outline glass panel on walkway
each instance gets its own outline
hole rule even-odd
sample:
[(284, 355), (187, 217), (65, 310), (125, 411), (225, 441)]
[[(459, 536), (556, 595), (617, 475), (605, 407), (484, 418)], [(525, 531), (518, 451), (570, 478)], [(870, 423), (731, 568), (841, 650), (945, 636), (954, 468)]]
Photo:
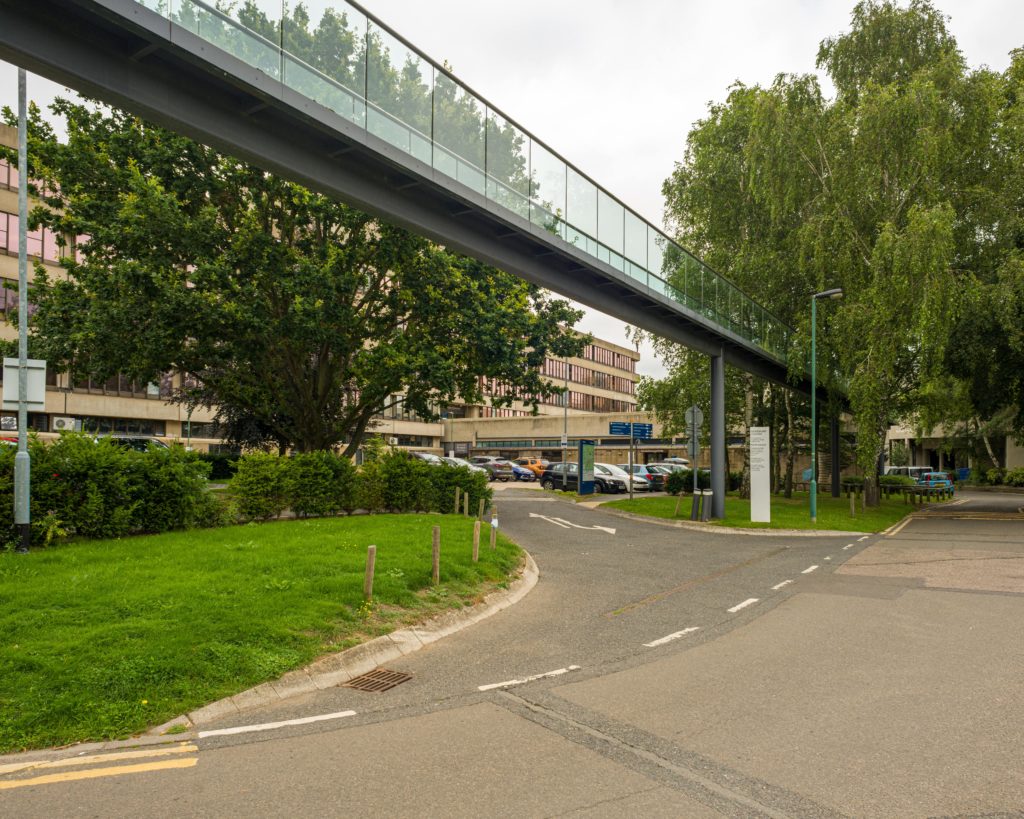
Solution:
[(483, 195), (485, 190), (485, 122), (486, 106), (460, 84), (441, 72), (437, 72), (433, 103), (434, 167), (461, 183)]
[(433, 147), (431, 138), (432, 98), (434, 90), (434, 66), (385, 30), (368, 21), (366, 78), (367, 128), (370, 132), (427, 165), (432, 164)]
[(492, 111), (487, 114), (486, 147), (487, 198), (524, 218), (529, 219), (529, 199), (530, 195), (529, 168), (530, 141), (527, 135), (503, 117)]
[(281, 77), (281, 28), (282, 0), (249, 0), (244, 4), (216, 4), (199, 0), (172, 0), (168, 8), (172, 20), (208, 42), (274, 78)]

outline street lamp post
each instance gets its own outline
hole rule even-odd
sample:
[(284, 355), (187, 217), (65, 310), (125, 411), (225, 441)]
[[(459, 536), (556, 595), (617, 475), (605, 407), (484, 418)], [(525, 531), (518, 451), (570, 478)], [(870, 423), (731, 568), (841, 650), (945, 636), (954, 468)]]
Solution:
[(812, 324), (811, 377), (811, 414), (812, 418), (811, 443), (812, 474), (810, 484), (810, 513), (811, 523), (816, 522), (817, 516), (817, 469), (818, 463), (816, 442), (817, 432), (816, 399), (816, 305), (819, 298), (837, 299), (843, 296), (842, 288), (833, 288), (813, 295), (811, 300)]

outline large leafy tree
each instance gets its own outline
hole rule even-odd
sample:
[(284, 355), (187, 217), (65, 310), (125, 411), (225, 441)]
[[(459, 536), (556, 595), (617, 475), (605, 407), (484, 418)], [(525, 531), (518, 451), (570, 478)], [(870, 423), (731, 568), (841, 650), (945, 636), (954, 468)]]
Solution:
[(66, 261), (66, 279), (37, 274), (32, 322), (34, 349), (57, 367), (101, 379), (118, 372), (139, 381), (155, 380), (171, 369), (187, 374), (178, 401), (215, 407), (231, 438), (244, 443), (272, 442), (306, 451), (346, 443), (353, 452), (377, 416), (401, 393), (405, 406), (428, 418), (451, 400), (481, 401), (480, 377), (496, 378), (510, 386), (503, 403), (520, 397), (532, 402), (557, 390), (538, 376), (544, 356), (577, 354), (583, 340), (566, 331), (581, 315), (569, 305), (508, 274), (444, 250), (415, 235), (126, 114), (62, 100), (53, 109), (64, 121), (68, 141), (60, 143), (36, 115), (32, 130), (33, 175), (47, 183), (46, 206), (34, 215), (69, 235), (82, 237), (78, 259)]
[(791, 369), (802, 370), (807, 364), (810, 294), (841, 285), (846, 297), (821, 311), (818, 330), (820, 372), (847, 396), (858, 426), (858, 463), (873, 477), (890, 420), (914, 418), (947, 372), (945, 354), (964, 291), (975, 280), (993, 280), (1004, 256), (998, 239), (1005, 216), (997, 194), (1006, 165), (1000, 158), (1000, 111), (1006, 104), (1003, 79), (988, 70), (968, 70), (941, 14), (925, 0), (915, 0), (903, 8), (892, 2), (860, 2), (853, 10), (850, 31), (821, 43), (817, 62), (835, 84), (836, 98), (826, 100), (815, 76), (781, 76), (768, 88), (737, 87), (690, 135), (686, 158), (666, 185), (668, 212), (682, 233), (742, 286), (750, 288), (797, 331), (790, 354)]

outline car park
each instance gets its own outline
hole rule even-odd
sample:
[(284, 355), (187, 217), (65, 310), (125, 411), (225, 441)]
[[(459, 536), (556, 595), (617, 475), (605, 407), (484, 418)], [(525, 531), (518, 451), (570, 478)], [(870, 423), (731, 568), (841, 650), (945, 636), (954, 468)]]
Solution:
[(537, 474), (532, 469), (520, 465), (514, 462), (508, 461), (508, 465), (511, 467), (513, 474), (513, 479), (517, 481), (528, 482), (535, 482), (538, 478)]
[[(629, 474), (615, 465), (603, 463), (594, 463), (595, 482), (600, 488), (601, 492), (612, 494), (621, 493), (628, 491), (630, 480)], [(633, 478), (634, 489), (638, 489), (638, 482), (643, 479)]]
[(513, 479), (513, 471), (510, 463), (504, 459), (492, 456), (475, 456), (469, 459), (470, 463), (487, 471), (490, 482), (495, 480), (506, 482)]
[(687, 471), (690, 469), (688, 462), (682, 463), (667, 461), (649, 463), (646, 465), (650, 468), (656, 467), (660, 470), (667, 470), (668, 472)]
[(540, 478), (542, 488), (548, 490), (558, 490), (577, 491), (579, 486), (578, 475), (578, 465), (574, 463), (559, 462), (550, 464)]

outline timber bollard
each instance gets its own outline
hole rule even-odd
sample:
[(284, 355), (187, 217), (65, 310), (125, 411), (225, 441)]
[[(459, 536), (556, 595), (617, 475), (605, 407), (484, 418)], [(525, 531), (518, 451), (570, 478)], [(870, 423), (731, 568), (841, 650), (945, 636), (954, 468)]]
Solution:
[(432, 532), (433, 539), (432, 548), (432, 581), (434, 585), (438, 585), (440, 581), (440, 527), (435, 525)]
[(372, 600), (375, 567), (376, 545), (369, 545), (368, 547), (364, 579), (364, 599), (368, 601)]
[(478, 508), (478, 521), (482, 522), (484, 517), (485, 507), (485, 500), (482, 496), (479, 501)]
[(460, 495), (461, 491), (460, 487), (456, 486), (455, 489), (455, 508), (454, 513), (457, 514), (459, 513), (461, 505), (461, 500)]
[(676, 501), (673, 517), (678, 517), (680, 504), (684, 493), (680, 491), (677, 497), (677, 503)]
[(474, 523), (472, 549), (472, 560), (475, 564), (479, 559), (479, 548), (481, 524), (481, 520), (475, 520)]
[(467, 491), (464, 495), (464, 509), (463, 511), (464, 517), (469, 518), (469, 494)]
[(490, 530), (490, 549), (493, 551), (496, 547), (496, 538), (498, 527), (498, 519), (496, 506), (492, 506), (492, 514)]
[(850, 516), (855, 518), (856, 514), (856, 505), (855, 500), (854, 493), (851, 488), (848, 492), (848, 496), (850, 503)]

